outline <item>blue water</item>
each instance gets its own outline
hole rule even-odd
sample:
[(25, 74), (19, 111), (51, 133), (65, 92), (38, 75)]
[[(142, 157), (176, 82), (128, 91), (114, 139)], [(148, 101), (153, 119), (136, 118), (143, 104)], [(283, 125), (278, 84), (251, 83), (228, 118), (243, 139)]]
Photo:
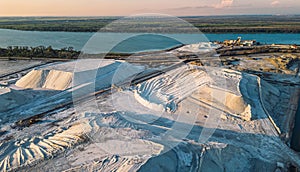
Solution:
[(222, 41), (226, 39), (235, 39), (240, 36), (244, 39), (256, 40), (264, 44), (300, 44), (300, 34), (232, 34), (228, 33), (224, 34), (166, 34), (159, 35), (155, 34), (142, 34), (120, 33), (99, 33), (75, 32), (50, 32), (28, 31), (21, 31), (4, 29), (0, 29), (0, 47), (5, 48), (9, 46), (26, 46), (30, 47), (43, 46), (51, 46), (54, 48), (58, 49), (66, 47), (73, 47), (77, 50), (81, 50), (90, 53), (98, 53), (111, 51), (116, 52), (134, 52), (166, 49), (177, 45), (211, 41)]

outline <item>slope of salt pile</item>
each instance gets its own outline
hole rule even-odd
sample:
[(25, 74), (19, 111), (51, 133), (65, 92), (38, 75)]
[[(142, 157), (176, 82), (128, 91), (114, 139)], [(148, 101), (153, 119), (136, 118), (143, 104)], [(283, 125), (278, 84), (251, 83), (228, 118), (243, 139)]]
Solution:
[(67, 148), (71, 147), (79, 142), (84, 140), (84, 134), (90, 131), (90, 127), (83, 124), (77, 124), (79, 125), (74, 125), (69, 128), (65, 130), (49, 133), (44, 137), (38, 137), (34, 136), (31, 138), (24, 139), (16, 141), (4, 142), (0, 143), (0, 171), (9, 171), (16, 170), (21, 167), (28, 165), (33, 165), (38, 162), (51, 157), (58, 153), (63, 151)]
[[(116, 107), (125, 110), (130, 110), (121, 102), (125, 102), (134, 107), (137, 113), (144, 111), (157, 113), (158, 112), (175, 112), (178, 108), (178, 104), (185, 99), (193, 99), (197, 101), (201, 100), (205, 104), (212, 106), (216, 108), (223, 109), (229, 113), (243, 115), (249, 115), (250, 108), (249, 107), (249, 103), (245, 101), (241, 92), (239, 85), (242, 77), (240, 73), (229, 71), (223, 71), (219, 69), (208, 71), (206, 69), (197, 67), (192, 65), (186, 65), (188, 66), (183, 66), (168, 72), (160, 76), (151, 79), (142, 83), (131, 89), (133, 94), (131, 97), (131, 93), (125, 90), (123, 93), (117, 93), (114, 100)], [(125, 96), (132, 102), (129, 102), (122, 98)], [(203, 104), (199, 104), (199, 106), (203, 106)], [(192, 101), (191, 104), (196, 101)]]
[[(197, 91), (197, 96), (194, 98), (198, 99), (205, 100), (205, 102), (210, 103), (208, 104), (214, 103), (213, 100), (214, 99), (210, 96), (213, 94), (222, 95), (224, 96), (224, 98), (223, 102), (218, 102), (224, 105), (223, 109), (228, 111), (234, 114), (240, 114), (244, 112), (247, 106), (247, 104), (243, 98), (243, 97), (244, 96), (229, 92), (224, 92), (224, 90), (220, 90), (220, 89), (207, 86), (206, 86), (198, 90)], [(196, 95), (195, 93), (194, 96)]]
[(204, 71), (200, 70), (195, 70), (195, 68), (191, 66), (187, 67), (188, 66), (184, 66), (177, 69), (171, 71), (167, 73), (163, 76), (157, 77), (147, 81), (141, 84), (139, 84), (134, 92), (135, 98), (142, 104), (147, 107), (151, 109), (156, 109), (162, 111), (176, 111), (178, 102), (185, 98), (193, 92), (198, 88), (210, 82), (210, 78)]
[(15, 85), (19, 87), (26, 88), (41, 88), (43, 85), (45, 78), (46, 80), (46, 76), (48, 72), (49, 71), (39, 70), (33, 70), (19, 80), (17, 81)]
[[(133, 102), (126, 102), (126, 104), (134, 105), (136, 108), (140, 103), (141, 107), (135, 109), (139, 113), (143, 110), (137, 110), (143, 107), (156, 112), (175, 112), (178, 108), (179, 103), (186, 99), (190, 100), (188, 104), (196, 104), (201, 107), (207, 107), (220, 110), (239, 118), (246, 120), (261, 118), (266, 118), (267, 114), (261, 102), (265, 98), (260, 95), (259, 88), (258, 77), (225, 69), (212, 69), (198, 67), (191, 65), (187, 65), (178, 68), (144, 82), (131, 89), (133, 96), (130, 95), (131, 93), (125, 90), (122, 94), (120, 93), (116, 96), (115, 103), (122, 110), (128, 110), (122, 101), (124, 101), (122, 96), (125, 96)], [(268, 87), (264, 87), (264, 91), (277, 90), (277, 89), (269, 85)]]
[(43, 86), (41, 87), (43, 88), (57, 90), (64, 90), (70, 87), (71, 82), (72, 84), (72, 80), (73, 74), (69, 72), (68, 72), (53, 70), (51, 71), (50, 71), (45, 81)]
[[(56, 64), (41, 68), (33, 70), (16, 82), (16, 87), (26, 88), (30, 88), (34, 89), (39, 88), (54, 90), (65, 90), (72, 87), (74, 76), (75, 74), (83, 78), (89, 78), (95, 74), (98, 69), (103, 68), (105, 71), (115, 69), (107, 66), (114, 65), (118, 65), (119, 63), (113, 60), (89, 59), (85, 60), (80, 60), (64, 63)], [(94, 79), (96, 78), (91, 78)]]
[[(22, 92), (8, 88), (1, 88), (0, 91), (0, 112), (4, 112), (8, 110), (23, 104), (28, 100), (32, 97), (25, 96), (29, 93), (25, 92)], [(0, 118), (1, 120), (1, 116)]]
[(64, 90), (70, 87), (71, 86), (73, 74), (70, 72), (61, 71), (55, 70), (33, 70), (19, 80), (17, 81), (15, 85), (22, 88), (33, 88), (31, 89), (38, 88), (42, 88), (56, 90)]
[[(96, 91), (109, 88), (113, 85), (117, 85), (127, 81), (132, 77), (143, 71), (145, 67), (133, 65), (122, 61), (120, 61), (101, 59), (87, 59), (57, 64), (52, 64), (46, 67), (40, 68), (37, 69), (20, 79), (20, 83), (24, 82), (24, 86), (26, 86), (27, 79), (40, 84), (31, 85), (34, 89), (21, 89), (19, 87), (14, 90), (15, 86), (9, 86), (14, 94), (9, 93), (0, 95), (0, 99), (5, 99), (5, 103), (2, 103), (0, 109), (3, 104), (3, 113), (0, 111), (0, 124), (10, 121), (20, 120), (20, 119), (44, 112), (64, 102), (76, 100), (88, 95), (92, 94)], [(39, 70), (50, 71), (43, 80), (41, 76), (37, 77), (34, 73)], [(9, 113), (5, 113), (9, 108), (12, 111)], [(42, 72), (36, 72), (42, 75)], [(45, 89), (41, 89), (45, 85)], [(42, 80), (46, 83), (41, 83)], [(53, 90), (55, 89), (61, 89), (59, 90)], [(20, 96), (16, 95), (20, 94)]]

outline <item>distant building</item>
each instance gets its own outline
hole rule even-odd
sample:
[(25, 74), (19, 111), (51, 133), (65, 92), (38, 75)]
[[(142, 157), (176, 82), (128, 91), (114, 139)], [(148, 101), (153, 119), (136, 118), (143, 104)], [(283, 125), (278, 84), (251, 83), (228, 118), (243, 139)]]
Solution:
[(241, 41), (241, 45), (246, 46), (252, 46), (257, 45), (257, 42), (254, 40), (244, 40), (246, 41)]
[(235, 40), (225, 40), (223, 43), (224, 45), (229, 46), (250, 46), (259, 45), (259, 43), (255, 40), (243, 40), (243, 42), (241, 37), (239, 37)]
[(291, 45), (290, 48), (293, 49), (297, 49), (297, 45)]

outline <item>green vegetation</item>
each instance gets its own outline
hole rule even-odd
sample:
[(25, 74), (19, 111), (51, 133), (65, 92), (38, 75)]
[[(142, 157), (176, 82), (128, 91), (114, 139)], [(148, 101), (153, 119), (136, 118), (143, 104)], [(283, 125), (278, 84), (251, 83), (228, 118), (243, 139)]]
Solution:
[(79, 51), (75, 51), (72, 47), (65, 48), (58, 50), (52, 48), (51, 46), (47, 47), (42, 46), (36, 47), (17, 46), (11, 47), (13, 46), (10, 46), (5, 49), (4, 48), (0, 48), (0, 57), (26, 57), (35, 58), (33, 57), (42, 58), (54, 58), (71, 59), (75, 59), (79, 56), (80, 52)]
[(68, 47), (60, 49), (54, 49), (50, 46), (48, 47), (40, 46), (36, 47), (18, 46), (10, 46), (6, 48), (0, 48), (0, 57), (4, 57), (10, 59), (37, 59), (35, 58), (41, 59), (62, 60), (68, 60), (77, 59), (80, 55), (80, 58), (96, 58), (117, 59), (124, 59), (133, 54), (127, 53), (116, 53), (112, 52), (101, 54), (87, 54), (80, 51), (75, 51), (72, 47)]
[[(219, 16), (197, 17), (182, 17), (180, 18), (192, 24), (203, 32), (206, 33), (300, 33), (300, 15), (288, 16), (276, 16), (267, 15), (263, 16)], [(42, 31), (56, 31), (79, 32), (96, 32), (108, 24), (120, 18), (121, 17), (0, 17), (0, 28), (21, 30)], [(122, 31), (126, 30), (127, 32), (150, 31), (152, 32), (169, 31), (175, 30), (173, 21), (171, 21), (164, 23), (164, 28), (161, 27), (159, 23), (152, 22), (138, 23), (123, 23), (122, 27), (119, 27), (119, 30), (114, 28), (114, 31)], [(183, 26), (175, 26), (177, 29), (181, 29), (183, 33), (189, 29)], [(144, 31), (140, 29), (144, 27)]]
[(231, 16), (209, 17), (197, 17), (193, 18), (191, 17), (187, 17), (187, 20), (195, 26), (199, 28), (202, 32), (213, 33), (300, 33), (300, 15), (288, 16), (271, 16), (265, 15), (267, 16)]
[(79, 32), (95, 32), (109, 23), (116, 19), (117, 18), (109, 18), (111, 17), (103, 18), (91, 18), (73, 17), (69, 18), (63, 17), (0, 17), (0, 28), (7, 29), (11, 29), (31, 31), (56, 31)]

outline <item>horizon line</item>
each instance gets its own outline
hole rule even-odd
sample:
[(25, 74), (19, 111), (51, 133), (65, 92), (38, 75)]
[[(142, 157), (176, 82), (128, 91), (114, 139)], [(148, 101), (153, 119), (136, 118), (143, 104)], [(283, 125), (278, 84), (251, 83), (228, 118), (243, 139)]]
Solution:
[[(17, 15), (16, 16), (12, 15), (10, 16), (0, 15), (0, 17), (120, 17), (135, 16), (133, 15), (83, 15), (79, 16), (73, 15), (38, 15), (23, 15), (25, 16)], [(296, 16), (300, 15), (300, 13), (298, 14), (228, 14), (210, 15), (186, 15), (178, 16), (174, 15), (174, 17), (210, 17), (227, 16)], [(168, 15), (167, 13), (166, 15)]]

